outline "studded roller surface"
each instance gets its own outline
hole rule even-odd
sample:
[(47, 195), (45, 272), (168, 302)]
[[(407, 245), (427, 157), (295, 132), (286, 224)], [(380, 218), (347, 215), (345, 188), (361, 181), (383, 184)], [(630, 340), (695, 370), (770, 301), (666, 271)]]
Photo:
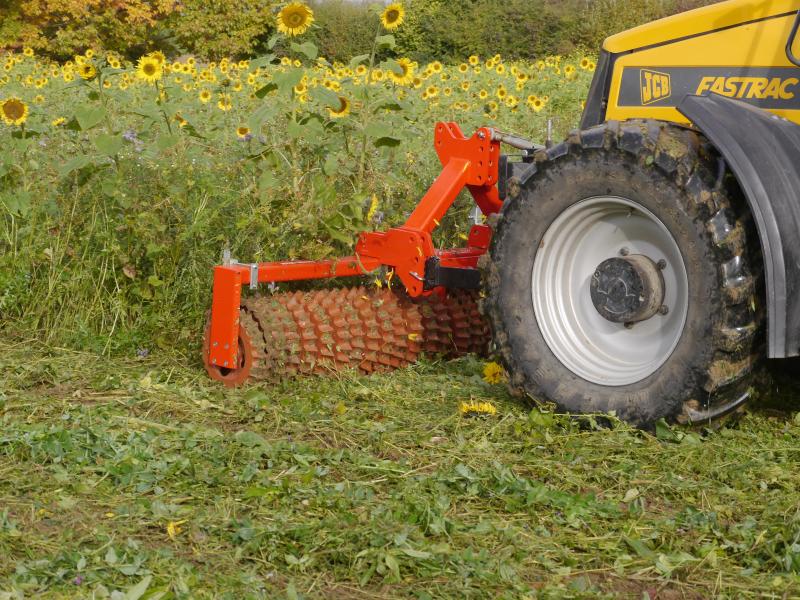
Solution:
[(477, 293), (455, 291), (442, 298), (437, 296), (413, 300), (393, 290), (353, 288), (288, 293), (247, 299), (242, 306), (242, 325), (254, 348), (252, 365), (248, 376), (252, 379), (273, 379), (288, 374), (323, 374), (353, 367), (364, 373), (387, 371), (413, 363), (423, 353), (453, 357), (469, 353), (485, 354), (489, 343), (489, 329), (477, 309)]

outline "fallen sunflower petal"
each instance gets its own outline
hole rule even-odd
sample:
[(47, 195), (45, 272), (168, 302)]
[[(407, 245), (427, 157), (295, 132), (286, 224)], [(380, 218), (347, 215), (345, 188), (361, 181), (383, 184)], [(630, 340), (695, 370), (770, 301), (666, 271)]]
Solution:
[(166, 531), (170, 539), (174, 539), (182, 532), (181, 525), (187, 522), (186, 520), (181, 520), (177, 521), (169, 521), (166, 527)]
[(482, 402), (471, 401), (467, 402), (460, 402), (459, 411), (462, 416), (474, 416), (487, 415), (494, 416), (497, 412), (496, 406), (489, 402)]
[(483, 373), (483, 379), (488, 383), (495, 384), (502, 382), (505, 377), (505, 371), (502, 366), (495, 362), (489, 362), (484, 366)]

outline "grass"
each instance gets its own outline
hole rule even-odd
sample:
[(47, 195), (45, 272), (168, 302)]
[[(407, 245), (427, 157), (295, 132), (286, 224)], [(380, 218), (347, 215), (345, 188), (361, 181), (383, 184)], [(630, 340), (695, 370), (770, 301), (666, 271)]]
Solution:
[[(711, 433), (661, 429), (657, 438), (613, 421), (603, 428), (595, 419), (573, 420), (538, 409), (530, 410), (505, 393), (503, 386), (484, 383), (479, 361), (427, 362), (389, 375), (302, 379), (230, 391), (209, 383), (195, 358), (171, 354), (115, 360), (32, 342), (0, 344), (0, 588), (0, 597), (189, 598), (460, 598), (464, 597), (629, 598), (800, 598), (800, 468), (800, 405), (779, 395), (793, 392), (790, 375), (770, 383), (784, 409), (774, 410), (763, 401), (736, 423)], [(492, 401), (498, 409), (495, 417), (465, 418), (457, 413), (460, 401)]]

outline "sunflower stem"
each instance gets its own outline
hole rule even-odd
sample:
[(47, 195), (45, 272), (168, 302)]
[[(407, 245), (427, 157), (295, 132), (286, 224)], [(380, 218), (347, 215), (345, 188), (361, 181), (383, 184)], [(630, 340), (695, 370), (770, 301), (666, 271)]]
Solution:
[(379, 19), (370, 54), (369, 61), (364, 83), (365, 88), (363, 112), (364, 116), (363, 125), (362, 146), (359, 161), (358, 176), (359, 184), (363, 184), (363, 180), (366, 162), (367, 141), (368, 143), (366, 129), (370, 119), (369, 107), (371, 95), (369, 87), (371, 82), (371, 75), (373, 70), (378, 41), (382, 30), (382, 25)]

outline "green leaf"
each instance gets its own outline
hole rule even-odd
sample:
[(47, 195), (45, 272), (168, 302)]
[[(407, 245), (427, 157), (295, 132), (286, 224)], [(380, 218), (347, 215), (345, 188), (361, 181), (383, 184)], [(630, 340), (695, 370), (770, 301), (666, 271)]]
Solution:
[(310, 95), (313, 100), (324, 106), (334, 108), (338, 108), (340, 104), (339, 95), (331, 90), (324, 87), (317, 87), (310, 90)]
[(88, 130), (99, 124), (106, 117), (106, 112), (105, 108), (97, 106), (80, 106), (75, 109), (74, 115), (81, 129), (84, 131)]
[(304, 122), (296, 122), (290, 121), (287, 125), (287, 134), (293, 139), (307, 138), (308, 139), (316, 139), (324, 134), (324, 129), (317, 119), (310, 119)]
[(255, 432), (254, 431), (237, 431), (233, 438), (239, 443), (246, 447), (269, 446), (265, 438)]
[(674, 429), (662, 418), (657, 421), (655, 425), (656, 437), (660, 440), (670, 442), (680, 442), (683, 436), (682, 434)]
[(394, 556), (390, 554), (386, 554), (384, 560), (386, 567), (390, 570), (394, 577), (396, 581), (400, 581), (400, 577), (399, 564)]
[(277, 33), (275, 34), (269, 38), (267, 45), (270, 50), (272, 50), (277, 42), (281, 37), (281, 35)]
[(278, 89), (278, 85), (273, 82), (270, 82), (260, 88), (255, 92), (255, 96), (260, 99), (262, 99), (269, 93), (274, 90)]
[(179, 142), (180, 138), (178, 135), (172, 134), (160, 134), (156, 139), (156, 146), (158, 150), (162, 152), (174, 146)]
[(71, 159), (61, 166), (58, 173), (62, 176), (66, 175), (75, 170), (79, 170), (86, 166), (92, 162), (92, 157), (85, 155), (80, 155)]
[(256, 134), (260, 132), (262, 124), (266, 121), (271, 121), (277, 112), (276, 107), (273, 103), (264, 103), (251, 113), (247, 120), (247, 125), (254, 134)]
[(271, 53), (266, 55), (258, 57), (253, 59), (249, 61), (249, 66), (251, 70), (265, 66), (272, 62), (275, 58), (275, 54)]
[(403, 69), (398, 62), (392, 59), (388, 59), (382, 62), (382, 66), (384, 70), (388, 69), (392, 71), (397, 75), (403, 75)]
[(385, 136), (379, 138), (374, 141), (374, 145), (377, 147), (395, 147), (399, 145), (402, 141), (401, 139), (395, 137)]
[(372, 122), (365, 128), (364, 132), (367, 137), (373, 140), (374, 146), (379, 147), (385, 146), (388, 147), (394, 147), (400, 144), (402, 139), (394, 133), (395, 129), (388, 125), (378, 122)]
[(303, 75), (303, 71), (297, 68), (293, 68), (285, 72), (276, 74), (273, 79), (278, 88), (281, 93), (287, 93), (302, 80)]
[(115, 156), (121, 149), (123, 145), (123, 140), (120, 135), (106, 134), (100, 134), (94, 139), (94, 143), (99, 153), (108, 156)]
[(296, 43), (292, 43), (290, 47), (293, 51), (301, 53), (311, 60), (315, 60), (318, 54), (318, 50), (316, 46), (311, 42), (307, 42), (300, 44)]
[(128, 589), (125, 596), (125, 600), (139, 600), (145, 593), (149, 587), (150, 583), (153, 577), (149, 575), (144, 577), (140, 582)]
[(27, 216), (30, 211), (32, 196), (31, 192), (19, 189), (11, 192), (9, 196), (3, 199), (2, 198), (2, 203), (10, 213), (23, 217)]
[(258, 183), (259, 189), (263, 195), (270, 192), (278, 186), (278, 182), (273, 172), (269, 170), (265, 170), (261, 175)]
[(411, 548), (401, 548), (401, 551), (405, 554), (411, 557), (421, 559), (427, 559), (431, 557), (431, 553), (423, 551), (416, 550)]
[(362, 63), (368, 60), (370, 55), (368, 54), (363, 54), (355, 56), (350, 60), (349, 65), (350, 68), (353, 69)]
[(378, 49), (393, 49), (396, 44), (394, 36), (391, 34), (387, 34), (385, 35), (379, 36), (376, 38), (376, 42)]
[(401, 111), (405, 110), (409, 108), (407, 103), (400, 104), (400, 102), (396, 101), (390, 101), (382, 103), (375, 105), (376, 110), (382, 110)]
[(643, 541), (625, 536), (623, 536), (623, 540), (639, 557), (649, 560), (653, 560), (656, 558), (656, 554)]

